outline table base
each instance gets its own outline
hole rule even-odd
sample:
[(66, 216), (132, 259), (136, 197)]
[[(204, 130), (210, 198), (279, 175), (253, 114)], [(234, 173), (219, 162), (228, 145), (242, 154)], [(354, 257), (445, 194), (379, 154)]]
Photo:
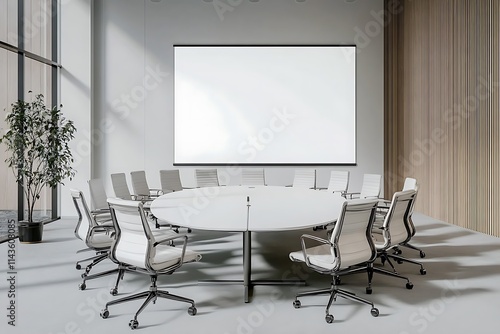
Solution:
[(243, 272), (244, 279), (240, 280), (201, 280), (197, 282), (200, 284), (205, 284), (209, 285), (213, 284), (230, 285), (244, 285), (244, 302), (249, 303), (251, 294), (255, 285), (296, 285), (303, 286), (307, 283), (303, 280), (251, 280), (251, 232), (246, 230), (243, 234)]

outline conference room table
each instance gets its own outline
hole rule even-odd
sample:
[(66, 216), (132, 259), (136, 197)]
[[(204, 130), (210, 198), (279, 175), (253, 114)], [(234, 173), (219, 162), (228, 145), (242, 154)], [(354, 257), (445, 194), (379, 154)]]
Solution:
[(189, 189), (162, 195), (151, 203), (151, 212), (158, 219), (173, 225), (202, 230), (233, 232), (243, 232), (243, 280), (213, 280), (204, 282), (209, 283), (244, 284), (244, 301), (248, 304), (253, 286), (258, 285), (274, 285), (297, 284), (297, 281), (275, 280), (252, 280), (251, 273), (251, 232), (273, 232), (303, 229), (311, 227), (327, 225), (338, 218), (342, 205), (345, 199), (338, 195), (324, 191), (294, 187), (274, 186), (220, 186)]

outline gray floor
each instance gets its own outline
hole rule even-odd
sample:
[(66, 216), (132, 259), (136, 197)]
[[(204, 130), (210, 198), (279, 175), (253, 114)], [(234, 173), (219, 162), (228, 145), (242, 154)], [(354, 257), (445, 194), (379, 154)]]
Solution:
[[(330, 310), (336, 319), (332, 325), (324, 321), (324, 306), (327, 300), (326, 296), (302, 298), (302, 309), (294, 309), (292, 303), (296, 291), (329, 286), (329, 279), (288, 261), (287, 253), (299, 248), (299, 236), (303, 231), (253, 234), (253, 272), (255, 278), (305, 278), (310, 286), (256, 286), (251, 303), (243, 304), (243, 288), (239, 286), (209, 286), (197, 284), (198, 279), (215, 278), (241, 278), (241, 234), (194, 232), (190, 235), (190, 247), (203, 253), (203, 261), (186, 265), (173, 275), (159, 279), (159, 286), (171, 292), (193, 298), (197, 302), (198, 314), (194, 317), (187, 315), (187, 304), (162, 300), (149, 306), (139, 317), (139, 331), (143, 333), (241, 333), (311, 333), (327, 331), (338, 333), (359, 333), (363, 332), (399, 334), (422, 333), (497, 333), (500, 326), (500, 239), (467, 230), (415, 214), (414, 219), (419, 229), (414, 243), (425, 247), (426, 258), (422, 260), (427, 270), (427, 276), (419, 275), (418, 267), (407, 264), (398, 265), (399, 272), (409, 276), (415, 286), (412, 291), (405, 289), (403, 280), (375, 275), (373, 295), (364, 293), (366, 278), (363, 274), (343, 279), (343, 287), (372, 300), (381, 311), (377, 319), (370, 315), (370, 307), (339, 298)], [(75, 261), (90, 253), (75, 253), (84, 245), (73, 236), (74, 219), (63, 219), (46, 226), (43, 244), (16, 244), (15, 327), (8, 325), (9, 289), (8, 280), (11, 275), (7, 267), (8, 243), (0, 244), (0, 254), (4, 254), (0, 266), (0, 333), (72, 333), (129, 333), (128, 323), (139, 306), (138, 301), (111, 307), (109, 319), (101, 319), (99, 313), (104, 303), (113, 298), (108, 292), (115, 279), (111, 276), (89, 282), (85, 292), (78, 289), (80, 271), (75, 270)], [(119, 286), (121, 296), (148, 288), (149, 281), (145, 275), (128, 273)], [(101, 263), (94, 271), (112, 268), (113, 263)], [(418, 258), (417, 252), (405, 251), (405, 255)]]

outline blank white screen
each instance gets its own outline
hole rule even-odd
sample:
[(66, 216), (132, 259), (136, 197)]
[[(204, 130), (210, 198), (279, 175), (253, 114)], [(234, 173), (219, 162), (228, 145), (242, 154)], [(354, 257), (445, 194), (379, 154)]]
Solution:
[(174, 164), (180, 165), (215, 164), (356, 164), (356, 74), (355, 57), (356, 51), (354, 46), (174, 46), (175, 65), (174, 122)]

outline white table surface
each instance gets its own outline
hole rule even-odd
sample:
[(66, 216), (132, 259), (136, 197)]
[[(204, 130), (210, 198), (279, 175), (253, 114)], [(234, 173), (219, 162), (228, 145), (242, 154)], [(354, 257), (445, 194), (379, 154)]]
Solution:
[(222, 231), (253, 231), (257, 232), (270, 231), (279, 231), (305, 228), (315, 226), (324, 225), (337, 219), (345, 199), (338, 195), (324, 191), (278, 186), (223, 186), (221, 187), (213, 187), (188, 189), (163, 195), (153, 201), (151, 205), (151, 211), (155, 217), (168, 223), (195, 229)]
[(325, 225), (337, 219), (345, 199), (338, 195), (324, 191), (278, 186), (222, 186), (191, 189), (184, 190), (163, 195), (151, 202), (151, 212), (156, 218), (171, 224), (196, 229), (233, 232), (243, 232), (243, 278), (239, 280), (204, 280), (205, 283), (228, 284), (242, 284), (244, 288), (244, 301), (249, 303), (252, 289), (256, 285), (263, 285), (304, 284), (305, 282), (281, 280), (253, 280), (251, 276), (251, 232), (281, 231)]

